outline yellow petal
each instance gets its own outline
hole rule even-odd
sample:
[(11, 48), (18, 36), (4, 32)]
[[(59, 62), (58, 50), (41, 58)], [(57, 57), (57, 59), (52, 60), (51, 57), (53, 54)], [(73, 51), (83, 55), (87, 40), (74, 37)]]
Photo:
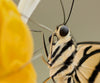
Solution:
[(31, 63), (26, 65), (26, 66), (23, 67), (23, 65), (29, 61), (31, 59), (33, 51), (33, 44), (32, 37), (30, 33), (29, 29), (22, 21), (20, 17), (20, 15), (17, 10), (16, 7), (11, 0), (0, 0), (0, 83), (36, 83), (36, 75), (33, 67)]
[[(35, 72), (32, 66), (32, 64), (28, 64), (26, 67), (21, 69), (16, 72), (8, 74), (7, 77), (4, 77), (0, 79), (0, 83), (36, 83), (36, 79)], [(21, 65), (20, 63), (19, 65)]]

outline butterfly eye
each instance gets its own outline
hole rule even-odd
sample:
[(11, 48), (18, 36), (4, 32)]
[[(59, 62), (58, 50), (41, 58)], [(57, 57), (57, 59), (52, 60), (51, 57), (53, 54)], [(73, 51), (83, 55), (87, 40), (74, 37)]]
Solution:
[(62, 37), (67, 35), (69, 31), (70, 30), (66, 27), (68, 26), (62, 26), (60, 29), (60, 34)]

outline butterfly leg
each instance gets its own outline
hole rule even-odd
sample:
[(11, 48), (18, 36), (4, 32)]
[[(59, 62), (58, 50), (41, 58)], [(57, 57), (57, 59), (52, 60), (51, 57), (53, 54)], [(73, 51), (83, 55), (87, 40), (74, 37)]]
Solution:
[(50, 77), (49, 77), (42, 83), (48, 83), (46, 82), (52, 78)]
[(46, 60), (45, 60), (43, 56), (41, 56), (42, 59), (45, 64), (48, 65), (49, 68), (50, 66)]

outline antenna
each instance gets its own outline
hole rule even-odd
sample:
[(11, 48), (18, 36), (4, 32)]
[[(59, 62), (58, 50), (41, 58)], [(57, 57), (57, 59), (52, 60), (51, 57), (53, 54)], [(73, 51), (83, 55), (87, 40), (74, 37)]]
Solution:
[(74, 3), (74, 0), (72, 2), (72, 3), (70, 11), (67, 19), (65, 23), (63, 24), (66, 25), (67, 24), (71, 15)]
[(60, 0), (61, 5), (63, 13), (64, 19), (63, 25), (64, 23), (65, 25), (65, 12), (64, 7), (62, 1), (63, 0)]

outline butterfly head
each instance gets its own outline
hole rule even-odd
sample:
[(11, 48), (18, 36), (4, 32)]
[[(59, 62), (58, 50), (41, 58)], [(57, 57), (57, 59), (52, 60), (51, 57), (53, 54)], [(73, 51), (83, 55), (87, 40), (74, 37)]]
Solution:
[[(62, 24), (58, 26), (57, 27), (54, 33), (55, 34), (52, 34), (49, 38), (49, 42), (50, 44), (52, 40), (53, 42), (52, 41), (53, 45), (56, 43), (57, 43), (57, 41), (65, 39), (67, 39), (72, 36), (70, 36), (70, 31), (68, 27), (66, 25), (62, 25)], [(54, 37), (56, 40), (54, 44)], [(52, 38), (53, 35), (53, 40)]]
[(55, 30), (57, 36), (60, 38), (63, 38), (68, 36), (69, 34), (70, 36), (70, 31), (68, 27), (65, 25), (60, 25), (56, 28), (56, 32)]

